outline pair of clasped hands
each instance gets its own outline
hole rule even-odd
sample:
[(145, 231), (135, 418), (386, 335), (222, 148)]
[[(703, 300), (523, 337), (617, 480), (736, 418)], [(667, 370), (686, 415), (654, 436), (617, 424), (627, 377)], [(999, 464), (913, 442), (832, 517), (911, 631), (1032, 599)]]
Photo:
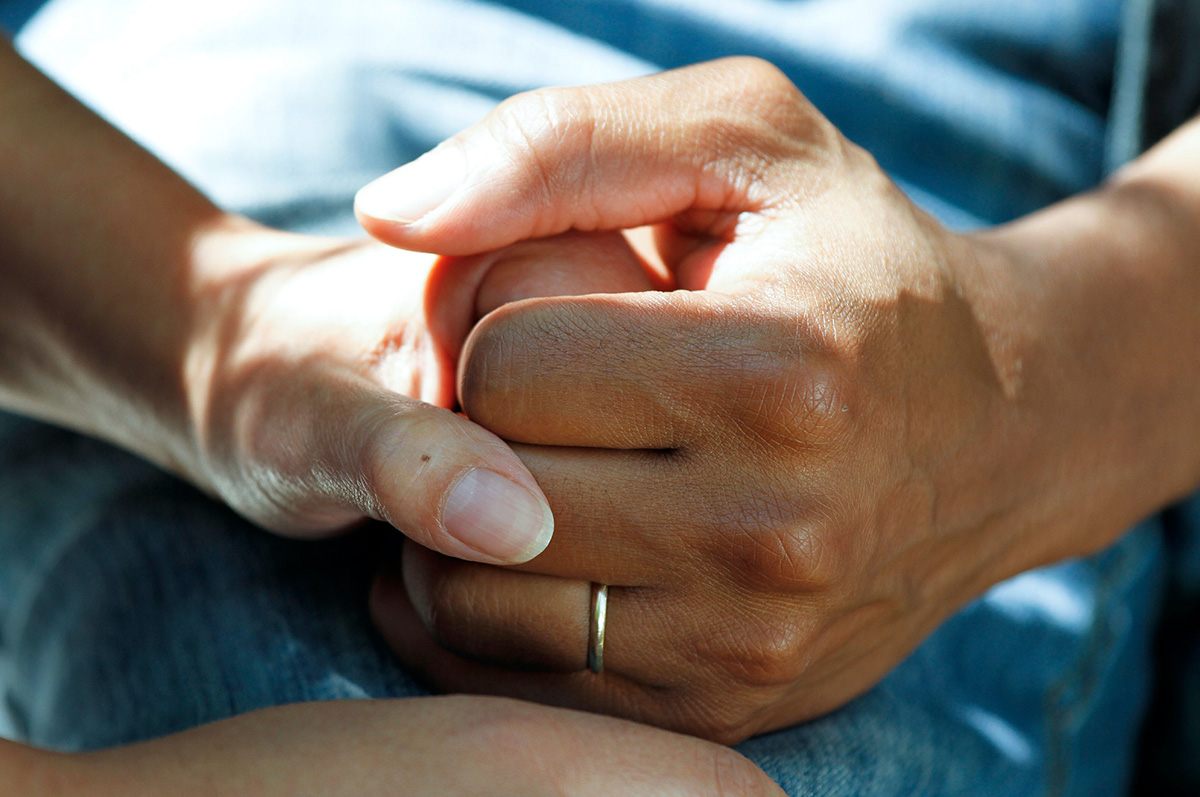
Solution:
[[(257, 524), (294, 537), (329, 537), (368, 517), (387, 522), (407, 536), (402, 557), (380, 572), (371, 597), (373, 618), (401, 661), (439, 690), (489, 694), (608, 714), (724, 743), (820, 716), (876, 683), (957, 607), (1002, 577), (1055, 555), (1043, 549), (1020, 555), (998, 528), (1014, 504), (1014, 473), (1030, 473), (1029, 456), (1009, 456), (1015, 471), (977, 468), (981, 450), (1030, 444), (1004, 402), (1019, 374), (1007, 366), (989, 302), (1017, 269), (1000, 241), (952, 234), (912, 206), (865, 152), (848, 142), (773, 66), (736, 58), (604, 86), (544, 90), (512, 98), (477, 125), (360, 191), (356, 214), (375, 241), (344, 243), (242, 228), (230, 234), (251, 246), (258, 267), (214, 272), (188, 376), (203, 464), (192, 475)], [(695, 766), (699, 740), (646, 728), (629, 737), (660, 768), (677, 753), (686, 777), (713, 777)], [(610, 584), (604, 671), (587, 671), (591, 583)], [(584, 722), (587, 755), (601, 756), (624, 725), (581, 714), (555, 714), (560, 727)], [(728, 750), (715, 774), (735, 794), (774, 787)]]

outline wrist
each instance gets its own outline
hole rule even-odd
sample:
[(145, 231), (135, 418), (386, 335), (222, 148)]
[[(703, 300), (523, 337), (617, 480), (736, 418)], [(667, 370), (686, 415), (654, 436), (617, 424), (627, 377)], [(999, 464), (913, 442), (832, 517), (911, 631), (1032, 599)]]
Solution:
[(1105, 546), (1138, 520), (1194, 489), (1200, 481), (1200, 407), (1197, 402), (1196, 365), (1200, 350), (1195, 308), (1200, 305), (1200, 269), (1191, 207), (1178, 196), (1147, 194), (1147, 187), (1116, 181), (1100, 190), (1056, 205), (1010, 225), (970, 237), (984, 254), (979, 263), (990, 271), (980, 303), (983, 317), (1003, 320), (986, 326), (1015, 376), (1004, 409), (1007, 444), (1020, 447), (1009, 459), (1019, 467), (1010, 477), (1013, 522), (1008, 532), (1015, 541), (1005, 575)]

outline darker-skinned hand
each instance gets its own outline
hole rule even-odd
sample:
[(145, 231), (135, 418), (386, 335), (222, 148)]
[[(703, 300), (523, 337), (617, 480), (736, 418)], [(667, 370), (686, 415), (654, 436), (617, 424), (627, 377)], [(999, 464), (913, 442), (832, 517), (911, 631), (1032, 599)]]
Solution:
[[(776, 69), (762, 62), (736, 58), (613, 85), (540, 91), (507, 101), (483, 122), (359, 194), (359, 218), (373, 235), (398, 247), (460, 255), (465, 269), (479, 252), (568, 230), (617, 230), (653, 224), (658, 252), (679, 290), (582, 297), (534, 298), (506, 305), (484, 317), (466, 342), (458, 385), (467, 417), (510, 442), (546, 494), (558, 523), (547, 551), (515, 569), (460, 562), (408, 544), (401, 571), (381, 574), (372, 600), (376, 621), (400, 657), (442, 690), (490, 692), (621, 715), (726, 742), (815, 717), (848, 701), (880, 680), (958, 606), (1009, 575), (1070, 553), (1063, 530), (1098, 529), (1096, 545), (1134, 519), (1128, 506), (1081, 501), (1107, 479), (1083, 427), (1064, 416), (1038, 360), (1022, 371), (1022, 300), (997, 310), (1025, 277), (1020, 263), (982, 237), (954, 235), (912, 205), (865, 152), (846, 140)], [(604, 671), (594, 675), (587, 667), (591, 582), (610, 584)], [(442, 193), (402, 204), (400, 187), (432, 170), (448, 175)]]

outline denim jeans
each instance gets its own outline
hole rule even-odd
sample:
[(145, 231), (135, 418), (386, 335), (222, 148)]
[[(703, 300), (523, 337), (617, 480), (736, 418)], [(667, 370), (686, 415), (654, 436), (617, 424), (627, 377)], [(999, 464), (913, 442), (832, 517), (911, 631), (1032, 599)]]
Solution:
[[(340, 234), (356, 231), (349, 204), (356, 188), (476, 120), (504, 96), (541, 85), (598, 82), (734, 53), (758, 54), (778, 64), (843, 131), (870, 150), (913, 198), (953, 227), (969, 227), (1007, 220), (1094, 185), (1104, 173), (1111, 85), (1121, 14), (1116, 0), (925, 0), (780, 2), (776, 0), (513, 0), (501, 4), (466, 0), (217, 0), (180, 6), (149, 0), (53, 0), (20, 32), (19, 45), (36, 63), (227, 207), (289, 230)], [(0, 415), (0, 682), (9, 735), (59, 749), (91, 749), (160, 735), (256, 708), (304, 700), (421, 695), (373, 631), (365, 611), (366, 592), (388, 530), (376, 526), (327, 543), (296, 542), (267, 535), (169, 475), (100, 442), (14, 416)], [(951, 618), (878, 686), (838, 711), (809, 723), (749, 740), (739, 748), (793, 794), (1105, 795), (1125, 793), (1152, 685), (1155, 625), (1168, 590), (1187, 593), (1200, 583), (1196, 546), (1200, 501), (1141, 524), (1105, 553), (1030, 572), (998, 585)]]

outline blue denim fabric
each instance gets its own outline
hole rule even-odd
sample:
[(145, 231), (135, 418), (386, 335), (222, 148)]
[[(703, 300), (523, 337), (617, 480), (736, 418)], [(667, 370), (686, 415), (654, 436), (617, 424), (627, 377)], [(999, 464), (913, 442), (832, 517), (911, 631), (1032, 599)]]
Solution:
[(45, 4), (44, 0), (0, 0), (0, 32), (6, 32), (10, 34), (21, 29), (28, 20)]
[[(552, 2), (213, 0), (179, 7), (150, 0), (53, 0), (22, 32), (18, 44), (47, 71), (225, 205), (272, 224), (306, 232), (353, 232), (350, 198), (358, 187), (474, 121), (505, 95), (542, 85), (597, 82), (732, 53), (758, 54), (778, 63), (834, 122), (873, 153), (916, 200), (955, 227), (1004, 221), (1092, 185), (1103, 175), (1109, 98), (1120, 16), (1116, 1), (914, 0), (821, 2), (662, 0)], [(268, 536), (164, 473), (101, 443), (30, 421), (0, 415), (0, 682), (13, 735), (53, 748), (88, 749), (159, 735), (254, 708), (303, 700), (420, 694), (369, 626), (364, 600), (385, 530), (373, 528), (330, 543), (301, 543)], [(1161, 521), (1156, 518), (1102, 554), (1025, 574), (998, 586), (957, 614), (876, 688), (837, 712), (811, 723), (750, 740), (740, 748), (794, 794), (1102, 795), (1124, 793), (1150, 684), (1151, 636), (1167, 577)], [(1177, 521), (1200, 527), (1200, 510)]]

